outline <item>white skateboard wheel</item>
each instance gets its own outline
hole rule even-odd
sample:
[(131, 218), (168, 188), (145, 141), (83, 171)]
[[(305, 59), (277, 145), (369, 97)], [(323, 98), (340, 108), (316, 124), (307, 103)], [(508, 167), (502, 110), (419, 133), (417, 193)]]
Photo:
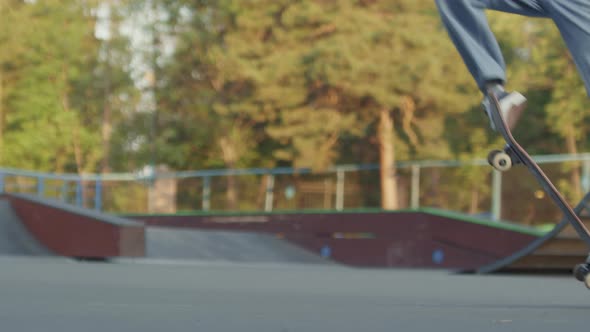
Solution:
[(508, 154), (503, 151), (497, 150), (495, 150), (490, 152), (488, 156), (488, 160), (489, 164), (497, 170), (503, 172), (509, 170), (512, 166), (512, 160)]

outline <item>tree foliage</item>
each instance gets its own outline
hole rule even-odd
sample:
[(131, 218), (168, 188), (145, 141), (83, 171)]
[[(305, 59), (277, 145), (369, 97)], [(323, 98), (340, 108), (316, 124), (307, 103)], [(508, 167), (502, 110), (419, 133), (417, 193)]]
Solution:
[[(433, 2), (429, 0), (328, 0), (148, 0), (109, 0), (35, 1), (3, 0), (0, 5), (0, 145), (1, 166), (61, 172), (133, 171), (146, 165), (165, 164), (174, 169), (295, 166), (321, 170), (338, 163), (382, 163), (383, 206), (395, 208), (399, 199), (394, 191), (405, 185), (395, 169), (395, 161), (413, 159), (467, 159), (481, 157), (500, 140), (488, 130), (487, 120), (479, 110), (480, 94), (443, 28)], [(526, 93), (530, 105), (517, 136), (532, 153), (577, 153), (587, 147), (590, 108), (581, 79), (557, 30), (550, 21), (493, 13), (489, 19), (505, 54), (509, 71), (509, 87)], [(472, 169), (461, 175), (471, 184), (470, 210), (477, 205), (478, 193), (486, 190), (473, 179), (486, 176)], [(571, 192), (579, 195), (579, 167), (572, 167)]]

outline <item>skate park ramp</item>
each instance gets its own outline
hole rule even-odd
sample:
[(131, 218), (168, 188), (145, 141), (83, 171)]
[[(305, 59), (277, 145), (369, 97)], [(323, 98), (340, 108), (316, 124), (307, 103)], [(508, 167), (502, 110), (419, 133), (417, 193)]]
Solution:
[[(562, 219), (553, 229), (513, 254), (497, 261), (491, 264), (480, 267), (474, 271), (464, 271), (479, 273), (510, 272), (570, 272), (576, 264), (583, 263), (586, 259), (590, 250), (589, 246), (580, 238), (574, 229), (566, 219)], [(587, 193), (585, 197), (573, 208), (575, 212), (588, 229), (590, 226), (590, 193)]]
[[(250, 263), (265, 262), (331, 264), (335, 263), (297, 245), (269, 233), (231, 230), (210, 230), (155, 226), (139, 226), (145, 229), (145, 254), (133, 259), (182, 260), (240, 262)], [(469, 273), (522, 272), (570, 271), (575, 265), (584, 261), (588, 253), (588, 247), (578, 236), (566, 220), (562, 220), (550, 231), (540, 236), (509, 255), (469, 271), (460, 271)], [(56, 256), (53, 252), (42, 245), (36, 239), (27, 229), (17, 214), (9, 199), (0, 198), (0, 255), (33, 256)], [(574, 209), (581, 219), (590, 227), (589, 192)]]
[[(329, 264), (328, 260), (272, 235), (254, 232), (197, 230), (151, 226), (87, 209), (62, 204), (48, 200), (40, 200), (31, 196), (8, 195), (0, 199), (0, 256), (59, 256), (83, 258), (123, 259), (146, 259), (241, 262), (264, 263), (268, 262), (281, 263), (302, 263)], [(140, 247), (141, 255), (129, 255), (124, 251), (105, 250), (104, 244), (121, 244), (124, 239), (130, 240), (121, 245), (126, 248)], [(99, 228), (111, 227), (109, 221), (118, 222), (114, 230), (108, 229), (111, 236), (105, 240), (98, 232)], [(132, 227), (141, 237), (126, 237), (124, 231), (116, 230), (123, 227)], [(42, 245), (44, 237), (52, 241), (53, 246), (57, 248), (65, 247), (60, 251), (53, 251)], [(28, 224), (20, 217), (35, 220), (37, 227), (36, 232), (27, 230)], [(96, 253), (91, 255), (83, 255), (71, 254), (81, 250)], [(28, 203), (22, 206), (13, 206), (14, 202)], [(68, 249), (67, 244), (78, 244)], [(46, 233), (52, 233), (53, 237), (48, 238)], [(68, 219), (69, 224), (64, 224), (64, 219)], [(48, 206), (54, 214), (49, 213)]]
[(0, 256), (54, 256), (52, 252), (39, 243), (28, 231), (13, 209), (10, 202), (5, 199), (0, 199)]
[(197, 230), (160, 227), (150, 227), (146, 227), (146, 258), (151, 259), (191, 260), (210, 261), (288, 263), (302, 263), (325, 264), (329, 261), (302, 248), (268, 234), (249, 232), (223, 231)]

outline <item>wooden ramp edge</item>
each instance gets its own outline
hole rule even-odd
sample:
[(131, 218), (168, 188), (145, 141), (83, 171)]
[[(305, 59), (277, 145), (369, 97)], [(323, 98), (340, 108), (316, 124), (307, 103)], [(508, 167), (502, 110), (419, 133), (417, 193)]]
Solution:
[(115, 257), (145, 257), (145, 229), (143, 224), (126, 219), (101, 213), (93, 210), (78, 207), (59, 202), (55, 200), (39, 198), (31, 195), (17, 194), (1, 194), (2, 199), (9, 201), (13, 210), (29, 233), (41, 244), (56, 255), (84, 259), (107, 259)]

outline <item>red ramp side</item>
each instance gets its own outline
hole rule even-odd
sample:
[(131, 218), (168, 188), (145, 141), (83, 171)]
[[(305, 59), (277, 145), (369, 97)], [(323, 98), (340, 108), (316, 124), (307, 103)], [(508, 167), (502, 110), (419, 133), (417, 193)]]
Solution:
[(39, 243), (28, 231), (12, 207), (10, 202), (5, 199), (0, 199), (0, 255), (5, 256), (56, 256), (52, 252)]
[(144, 226), (140, 223), (86, 209), (76, 207), (51, 200), (19, 194), (3, 194), (4, 198), (10, 202), (13, 209), (32, 236), (36, 238), (38, 242), (56, 254), (68, 257), (95, 259), (100, 259), (116, 257), (143, 257), (145, 253), (145, 233)]
[(416, 211), (380, 211), (289, 213), (215, 214), (149, 215), (134, 215), (129, 217), (145, 222), (149, 226), (172, 227), (205, 230), (270, 233), (306, 249), (318, 255), (329, 257), (336, 262), (352, 266), (373, 267), (398, 267), (441, 268), (457, 270), (473, 269), (490, 264), (517, 251), (542, 235), (536, 230), (506, 223), (492, 222), (458, 213), (447, 212), (434, 209), (423, 209)]

